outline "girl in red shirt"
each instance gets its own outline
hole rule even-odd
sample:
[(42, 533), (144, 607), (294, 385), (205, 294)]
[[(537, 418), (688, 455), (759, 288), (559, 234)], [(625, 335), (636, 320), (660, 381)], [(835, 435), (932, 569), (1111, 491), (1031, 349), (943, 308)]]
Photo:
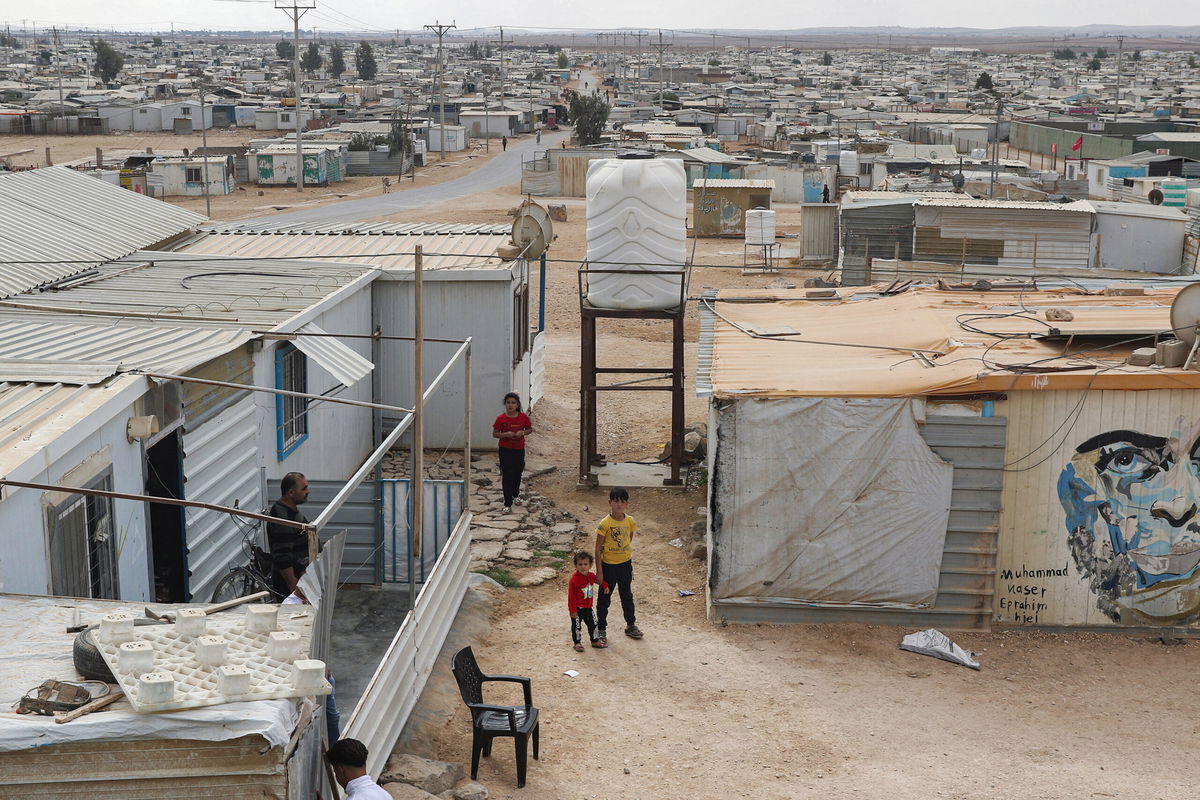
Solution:
[(493, 437), (498, 440), (499, 467), (501, 472), (504, 503), (503, 513), (510, 513), (512, 504), (516, 500), (520, 490), (521, 478), (525, 463), (525, 437), (533, 431), (531, 420), (521, 409), (521, 402), (518, 394), (511, 392), (504, 396), (504, 411), (493, 422)]
[(581, 642), (581, 624), (586, 624), (592, 647), (599, 648), (607, 647), (607, 643), (599, 638), (593, 611), (594, 595), (598, 588), (603, 589), (606, 585), (602, 584), (598, 587), (595, 573), (591, 572), (593, 561), (592, 555), (586, 551), (578, 551), (574, 556), (575, 572), (571, 575), (568, 591), (568, 607), (571, 617), (571, 627), (574, 650), (582, 653), (584, 648)]

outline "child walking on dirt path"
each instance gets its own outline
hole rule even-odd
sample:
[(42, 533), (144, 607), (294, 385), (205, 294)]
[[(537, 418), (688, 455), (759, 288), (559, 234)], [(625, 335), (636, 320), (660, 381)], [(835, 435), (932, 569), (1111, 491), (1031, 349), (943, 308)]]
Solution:
[(511, 507), (518, 498), (525, 461), (525, 438), (533, 432), (532, 424), (528, 416), (522, 411), (520, 396), (514, 392), (509, 392), (503, 397), (504, 410), (495, 420), (493, 426), (493, 437), (498, 440), (498, 456), (502, 482), (504, 514), (511, 513)]
[[(575, 571), (571, 576), (568, 589), (568, 606), (571, 618), (572, 638), (575, 652), (584, 652), (581, 640), (582, 625), (586, 625), (592, 648), (603, 648), (607, 646), (606, 642), (598, 636), (596, 624), (593, 614), (593, 599), (598, 582), (595, 574), (591, 571), (593, 564), (593, 556), (585, 551), (577, 551), (574, 556)], [(601, 590), (607, 587), (600, 585)]]
[(599, 639), (607, 645), (606, 622), (614, 588), (618, 591), (626, 625), (625, 634), (634, 639), (643, 639), (643, 634), (636, 624), (634, 601), (631, 586), (633, 575), (631, 555), (632, 539), (637, 530), (636, 522), (626, 513), (629, 503), (629, 494), (625, 488), (615, 487), (609, 493), (610, 513), (598, 524), (595, 551), (598, 581), (609, 586), (600, 593), (597, 611), (598, 633)]

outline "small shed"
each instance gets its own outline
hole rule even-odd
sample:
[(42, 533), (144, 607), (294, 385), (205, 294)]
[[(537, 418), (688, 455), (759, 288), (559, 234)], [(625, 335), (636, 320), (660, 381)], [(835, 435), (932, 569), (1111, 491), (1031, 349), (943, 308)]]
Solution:
[[(445, 145), (445, 150), (451, 152), (458, 152), (466, 149), (469, 145), (469, 136), (466, 128), (461, 125), (444, 125)], [(428, 152), (440, 152), (442, 148), (442, 137), (443, 127), (438, 124), (430, 124), (428, 131)]]
[(1088, 201), (1095, 210), (1093, 241), (1093, 267), (1170, 274), (1178, 272), (1181, 263), (1188, 216), (1179, 208), (1122, 202)]
[(151, 195), (157, 197), (184, 196), (202, 196), (206, 193), (205, 184), (209, 195), (225, 195), (233, 191), (236, 184), (233, 156), (229, 155), (211, 156), (166, 157), (156, 159), (147, 166), (146, 183)]
[(489, 109), (486, 113), (482, 110), (461, 111), (458, 116), (461, 123), (469, 132), (471, 136), (478, 138), (499, 138), (503, 136), (513, 136), (518, 132), (521, 112), (498, 109)]
[(745, 211), (757, 208), (770, 209), (775, 182), (771, 180), (737, 179), (698, 179), (693, 182), (693, 226), (697, 237), (743, 236), (745, 232)]
[[(267, 146), (253, 154), (256, 182), (261, 185), (294, 185), (296, 181), (296, 146), (290, 142)], [(341, 146), (332, 146), (305, 142), (302, 147), (304, 168), (304, 184), (309, 185), (322, 185), (343, 180), (346, 174), (345, 154)]]

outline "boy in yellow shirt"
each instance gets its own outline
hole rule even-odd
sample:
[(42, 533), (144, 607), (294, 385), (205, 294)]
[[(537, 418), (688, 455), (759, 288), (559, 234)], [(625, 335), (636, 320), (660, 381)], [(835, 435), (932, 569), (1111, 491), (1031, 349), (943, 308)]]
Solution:
[(629, 495), (626, 489), (617, 486), (609, 492), (610, 513), (598, 524), (595, 551), (597, 583), (607, 582), (608, 588), (600, 593), (597, 606), (597, 621), (599, 641), (607, 645), (606, 622), (614, 588), (618, 590), (626, 625), (625, 632), (630, 638), (641, 639), (643, 634), (637, 626), (631, 584), (633, 578), (631, 555), (632, 539), (638, 528), (633, 518), (626, 513), (629, 503)]

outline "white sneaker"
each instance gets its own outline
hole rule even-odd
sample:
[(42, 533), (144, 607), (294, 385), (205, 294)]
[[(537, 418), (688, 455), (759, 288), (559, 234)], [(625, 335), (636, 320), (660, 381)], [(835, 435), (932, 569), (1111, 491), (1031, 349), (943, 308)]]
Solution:
[(505, 506), (502, 511), (501, 513), (504, 514), (510, 514), (511, 512), (511, 506)]

